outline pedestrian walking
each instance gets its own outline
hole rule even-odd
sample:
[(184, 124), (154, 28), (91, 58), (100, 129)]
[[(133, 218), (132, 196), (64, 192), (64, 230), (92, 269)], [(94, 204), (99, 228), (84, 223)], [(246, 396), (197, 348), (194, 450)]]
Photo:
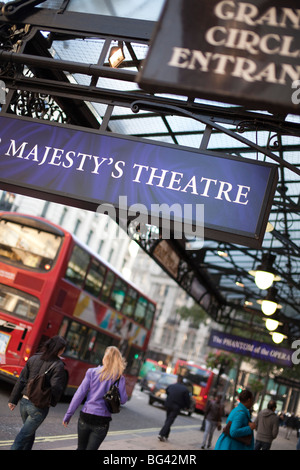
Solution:
[(277, 406), (276, 401), (270, 400), (267, 406), (267, 408), (259, 412), (255, 421), (257, 433), (255, 443), (255, 450), (270, 450), (271, 446), (273, 440), (277, 437), (279, 429), (279, 419), (275, 413), (276, 407)]
[[(12, 412), (20, 400), (20, 412), (23, 423), (21, 430), (16, 437), (10, 450), (31, 450), (33, 446), (35, 438), (35, 432), (45, 419), (48, 414), (50, 406), (56, 406), (64, 390), (66, 383), (66, 373), (64, 368), (64, 364), (60, 357), (63, 353), (67, 343), (63, 337), (55, 336), (45, 342), (40, 352), (30, 357), (22, 371), (14, 387), (10, 396), (8, 406)], [(44, 374), (49, 368), (49, 372), (45, 374), (46, 388), (51, 389), (51, 394), (49, 404), (42, 408), (36, 406), (28, 397), (28, 384), (30, 380), (41, 374)]]
[(111, 413), (108, 409), (103, 396), (108, 392), (111, 386), (118, 380), (117, 384), (119, 391), (121, 404), (125, 404), (128, 398), (126, 393), (125, 380), (123, 373), (126, 366), (126, 362), (117, 347), (109, 346), (105, 351), (103, 359), (103, 365), (95, 368), (88, 369), (82, 382), (74, 395), (66, 413), (63, 419), (63, 425), (66, 427), (69, 423), (71, 418), (86, 396), (87, 397), (80, 414), (78, 422), (78, 443), (77, 450), (97, 450), (105, 438), (108, 432), (111, 419)]
[(204, 413), (205, 425), (205, 429), (201, 449), (205, 449), (206, 444), (208, 449), (211, 447), (212, 440), (215, 429), (217, 428), (221, 431), (221, 425), (222, 417), (224, 413), (223, 405), (221, 403), (221, 396), (217, 395), (213, 400), (209, 400), (206, 406)]
[(190, 404), (190, 397), (189, 392), (186, 386), (184, 385), (182, 376), (178, 375), (177, 383), (168, 386), (166, 390), (167, 398), (165, 403), (166, 411), (166, 419), (164, 424), (159, 433), (158, 438), (161, 441), (166, 441), (168, 438), (170, 433), (171, 427), (179, 413), (181, 409), (189, 408)]
[(292, 433), (292, 431), (297, 429), (297, 418), (294, 413), (291, 413), (291, 415), (287, 417), (286, 424), (285, 422), (286, 426), (287, 429), (285, 437), (286, 439), (290, 439), (290, 437)]
[(255, 428), (255, 423), (251, 421), (250, 409), (252, 408), (253, 402), (253, 396), (250, 390), (243, 390), (239, 395), (239, 399), (240, 403), (231, 411), (226, 421), (226, 425), (215, 446), (215, 450), (254, 450), (254, 442), (253, 431)]

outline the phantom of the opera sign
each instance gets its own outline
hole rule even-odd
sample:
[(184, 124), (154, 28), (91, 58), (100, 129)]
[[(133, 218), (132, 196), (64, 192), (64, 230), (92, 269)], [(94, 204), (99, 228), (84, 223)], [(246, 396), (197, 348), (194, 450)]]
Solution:
[(193, 97), (213, 99), (220, 101), (241, 104), (262, 109), (300, 113), (300, 0), (250, 0), (246, 1), (228, 0), (167, 0), (159, 22), (151, 42), (151, 46), (139, 79), (140, 86), (153, 92), (160, 91), (183, 94)]

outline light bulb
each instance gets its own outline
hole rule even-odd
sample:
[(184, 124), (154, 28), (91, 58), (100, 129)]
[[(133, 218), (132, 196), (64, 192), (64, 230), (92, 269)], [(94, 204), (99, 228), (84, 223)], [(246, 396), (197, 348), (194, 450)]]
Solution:
[(284, 337), (285, 336), (280, 333), (272, 333), (272, 339), (274, 343), (278, 344), (282, 342), (284, 338)]
[(255, 276), (255, 282), (258, 288), (264, 290), (268, 289), (272, 284), (275, 276), (274, 275), (274, 274), (269, 272), (263, 271), (261, 271), (257, 270)]
[(266, 322), (266, 328), (270, 331), (274, 331), (278, 327), (279, 323), (278, 321), (271, 319), (267, 319)]
[(268, 300), (263, 300), (261, 303), (261, 309), (264, 314), (268, 316), (274, 314), (276, 310), (278, 305), (276, 302)]

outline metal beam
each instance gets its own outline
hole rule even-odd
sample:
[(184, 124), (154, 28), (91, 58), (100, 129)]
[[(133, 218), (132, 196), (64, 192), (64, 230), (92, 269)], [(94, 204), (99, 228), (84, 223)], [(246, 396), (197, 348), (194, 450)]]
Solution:
[[(96, 37), (101, 38), (105, 36), (123, 40), (137, 40), (140, 42), (148, 43), (152, 35), (156, 23), (152, 21), (142, 20), (137, 20), (129, 18), (121, 18), (102, 15), (90, 14), (67, 11), (62, 14), (55, 10), (38, 8), (33, 8), (31, 12), (13, 18), (13, 23), (20, 25), (28, 24), (39, 27), (42, 30), (60, 32), (64, 34), (71, 34), (75, 36)], [(12, 19), (0, 13), (0, 22), (12, 24)]]

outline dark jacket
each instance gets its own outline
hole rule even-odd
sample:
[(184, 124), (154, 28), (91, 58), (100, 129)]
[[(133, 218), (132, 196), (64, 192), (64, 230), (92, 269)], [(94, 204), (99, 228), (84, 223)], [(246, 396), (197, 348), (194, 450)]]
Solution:
[(58, 358), (54, 361), (45, 361), (41, 359), (41, 354), (36, 354), (28, 360), (19, 377), (12, 391), (8, 402), (16, 405), (22, 396), (27, 394), (27, 382), (32, 378), (44, 372), (55, 362), (54, 367), (46, 375), (46, 385), (51, 387), (51, 406), (56, 406), (64, 390), (66, 383), (66, 374), (62, 360)]
[(217, 422), (221, 422), (223, 414), (224, 414), (223, 409), (223, 405), (220, 403), (218, 403), (214, 400), (208, 402), (204, 413), (205, 418), (209, 421)]
[(166, 390), (167, 396), (167, 398), (165, 404), (166, 408), (175, 409), (173, 410), (178, 409), (178, 410), (182, 409), (189, 408), (190, 404), (190, 399), (189, 392), (187, 388), (184, 384), (178, 382), (176, 383), (168, 386)]

